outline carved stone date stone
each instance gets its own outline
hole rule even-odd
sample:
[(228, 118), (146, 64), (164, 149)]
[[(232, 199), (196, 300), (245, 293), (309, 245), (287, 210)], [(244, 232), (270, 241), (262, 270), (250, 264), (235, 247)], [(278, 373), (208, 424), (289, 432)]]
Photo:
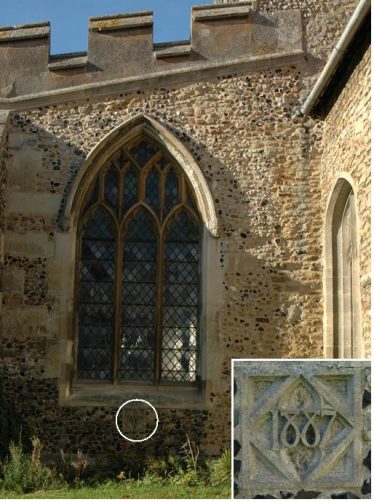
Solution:
[(235, 498), (355, 498), (370, 498), (365, 486), (370, 485), (370, 473), (366, 460), (370, 450), (370, 368), (370, 362), (361, 361), (237, 361), (233, 363), (235, 384), (234, 397), (234, 448)]

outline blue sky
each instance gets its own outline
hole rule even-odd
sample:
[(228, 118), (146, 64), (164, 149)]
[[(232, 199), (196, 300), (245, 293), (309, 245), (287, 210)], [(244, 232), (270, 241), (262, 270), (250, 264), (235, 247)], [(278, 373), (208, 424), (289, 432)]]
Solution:
[(0, 26), (30, 23), (51, 20), (52, 28), (51, 50), (52, 54), (81, 51), (87, 50), (88, 22), (88, 17), (110, 14), (150, 10), (154, 11), (154, 42), (160, 42), (189, 39), (190, 29), (190, 14), (192, 6), (213, 3), (213, 0), (0, 0)]

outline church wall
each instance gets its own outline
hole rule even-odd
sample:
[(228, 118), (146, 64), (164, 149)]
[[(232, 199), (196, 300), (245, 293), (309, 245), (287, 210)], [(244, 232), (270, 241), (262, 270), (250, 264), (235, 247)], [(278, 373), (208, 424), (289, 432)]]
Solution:
[(337, 179), (342, 175), (348, 175), (348, 181), (352, 183), (357, 205), (358, 219), (361, 306), (362, 314), (362, 331), (364, 343), (364, 357), (370, 357), (370, 256), (371, 252), (370, 239), (371, 218), (370, 213), (371, 198), (370, 167), (370, 110), (371, 106), (370, 93), (370, 46), (364, 56), (353, 72), (346, 85), (334, 104), (326, 118), (323, 136), (323, 153), (321, 161), (321, 184), (322, 212), (326, 212), (330, 195), (335, 186)]
[[(160, 121), (185, 145), (201, 168), (215, 200), (221, 234), (214, 242), (217, 251), (210, 266), (216, 279), (209, 301), (213, 306), (207, 354), (206, 399), (201, 409), (177, 411), (161, 410), (161, 419), (165, 427), (171, 427), (170, 417), (183, 413), (182, 428), (189, 430), (188, 424), (197, 422), (192, 429), (198, 437), (203, 450), (214, 452), (229, 444), (230, 357), (318, 357), (322, 356), (321, 251), (320, 239), (321, 217), (319, 209), (318, 149), (313, 144), (321, 129), (309, 119), (292, 117), (302, 84), (300, 72), (295, 68), (284, 68), (240, 76), (229, 76), (178, 87), (126, 93), (119, 97), (77, 105), (67, 104), (14, 114), (10, 128), (5, 248), (6, 259), (3, 327), (6, 362), (23, 410), (34, 409), (32, 422), (39, 429), (46, 419), (48, 424), (43, 433), (53, 445), (73, 446), (73, 438), (78, 437), (77, 447), (95, 449), (107, 444), (101, 434), (110, 434), (116, 444), (112, 421), (115, 409), (57, 407), (57, 380), (63, 373), (64, 365), (69, 364), (67, 331), (72, 330), (72, 306), (73, 254), (68, 236), (57, 230), (56, 221), (68, 182), (79, 169), (88, 153), (108, 132), (128, 118), (144, 112)], [(78, 431), (70, 439), (56, 433), (61, 430)], [(107, 423), (108, 430), (97, 431), (98, 423)], [(95, 422), (107, 413), (107, 422)]]
[[(215, 454), (230, 444), (230, 362), (232, 357), (269, 358), (323, 358), (322, 245), (323, 217), (320, 206), (321, 193), (320, 168), (322, 121), (294, 116), (307, 93), (306, 89), (324, 64), (316, 48), (316, 60), (311, 55), (306, 63), (243, 74), (228, 74), (224, 77), (206, 77), (195, 83), (176, 83), (150, 89), (125, 92), (112, 98), (84, 99), (12, 114), (9, 132), (5, 226), (5, 265), (3, 284), (3, 335), (0, 343), (7, 395), (50, 452), (82, 450), (90, 454), (122, 450), (128, 446), (115, 431), (113, 419), (117, 407), (104, 402), (100, 405), (61, 406), (61, 396), (71, 364), (73, 337), (73, 273), (74, 267), (73, 234), (59, 230), (58, 219), (71, 181), (82, 166), (89, 152), (104, 136), (130, 117), (145, 113), (158, 120), (174, 134), (190, 152), (201, 169), (213, 195), (221, 232), (212, 245), (210, 283), (209, 337), (204, 341), (206, 348), (205, 396), (201, 403), (176, 407), (164, 406), (159, 410), (160, 431), (142, 447), (152, 451), (168, 448), (180, 449), (186, 432), (199, 443), (202, 453)], [(321, 20), (313, 35), (323, 46), (326, 34)], [(336, 9), (342, 16), (335, 33), (341, 32), (350, 12)], [(332, 17), (333, 8), (329, 5), (320, 17)], [(285, 4), (284, 9), (307, 4)], [(276, 2), (274, 9), (284, 8)]]
[(323, 66), (331, 52), (334, 45), (342, 33), (358, 2), (355, 0), (334, 0), (330, 1), (320, 0), (257, 0), (257, 8), (261, 11), (274, 11), (299, 9), (302, 15), (304, 36), (304, 41), (311, 64), (314, 63), (315, 69), (321, 70), (320, 64)]
[[(105, 82), (113, 86), (125, 81), (129, 85), (134, 83), (134, 78), (152, 81), (163, 81), (175, 78), (198, 79), (202, 70), (204, 75), (217, 74), (221, 66), (237, 64), (261, 64), (262, 59), (274, 59), (292, 55), (295, 59), (303, 57), (302, 40), (309, 67), (306, 76), (304, 94), (322, 69), (334, 43), (342, 32), (356, 4), (355, 0), (260, 0), (239, 2), (231, 5), (213, 5), (193, 7), (191, 13), (191, 32), (189, 41), (162, 43), (153, 43), (153, 16), (151, 12), (134, 13), (90, 19), (88, 26), (88, 52), (54, 55), (50, 54), (51, 29), (48, 22), (2, 28), (0, 35), (0, 64), (4, 71), (0, 75), (0, 107), (18, 106), (20, 95), (34, 103), (47, 91), (51, 91), (48, 97), (50, 103), (61, 98), (61, 93), (79, 93), (84, 88), (90, 87), (100, 93), (100, 83)], [(235, 43), (232, 34), (234, 30), (236, 34)]]
[[(6, 186), (6, 182), (7, 172), (6, 168), (7, 138), (7, 132), (6, 127), (7, 123), (8, 115), (7, 113), (0, 113), (0, 274), (2, 274), (4, 262), (4, 240), (5, 218), (5, 208)], [(0, 290), (0, 312), (1, 314), (2, 302), (2, 287)]]

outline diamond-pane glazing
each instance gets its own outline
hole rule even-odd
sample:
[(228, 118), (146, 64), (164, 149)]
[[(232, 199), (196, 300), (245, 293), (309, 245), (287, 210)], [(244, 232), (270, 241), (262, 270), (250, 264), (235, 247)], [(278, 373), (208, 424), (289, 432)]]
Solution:
[(174, 306), (165, 305), (164, 301), (164, 313), (163, 311), (164, 325), (166, 326), (175, 328), (184, 327), (190, 327), (196, 329), (197, 327), (197, 309), (189, 306), (182, 305)]
[(154, 301), (156, 293), (156, 287), (154, 282), (147, 283), (143, 282), (144, 283), (135, 283), (131, 284), (131, 288), (124, 288), (122, 291), (122, 296), (123, 300), (126, 304), (131, 305), (133, 301), (138, 302), (139, 298), (143, 304), (150, 305)]
[(155, 164), (161, 171), (167, 167), (170, 163), (169, 159), (162, 155), (155, 163)]
[(83, 346), (87, 348), (89, 347), (96, 348), (105, 349), (110, 346), (112, 334), (112, 330), (108, 326), (92, 325), (85, 325), (81, 324), (80, 339)]
[(115, 252), (115, 241), (103, 240), (83, 239), (82, 244), (82, 258), (85, 260), (109, 260), (114, 258)]
[(114, 312), (112, 304), (102, 304), (80, 303), (79, 309), (80, 325), (94, 325), (111, 326)]
[(101, 208), (97, 208), (94, 213), (88, 220), (85, 224), (83, 228), (83, 234), (85, 239), (104, 239), (108, 238), (109, 240), (113, 240), (113, 222), (110, 216), (107, 211)]
[(197, 352), (199, 301), (199, 260), (200, 236), (198, 224), (187, 211), (180, 211), (171, 223), (165, 241), (165, 257), (163, 299), (163, 322), (161, 376), (162, 381), (191, 383), (196, 381), (197, 367)]
[[(137, 348), (141, 348), (143, 349), (148, 347), (154, 343), (154, 331), (153, 327), (146, 327), (128, 326), (122, 328), (123, 336), (126, 336), (127, 347), (132, 349)], [(121, 348), (125, 348), (124, 346)]]
[(172, 170), (167, 173), (165, 184), (165, 188), (164, 211), (164, 217), (169, 213), (171, 209), (179, 203), (179, 182), (178, 177), (175, 172)]
[(124, 207), (125, 211), (131, 208), (137, 201), (137, 196), (138, 174), (136, 168), (131, 168), (126, 172), (124, 180)]
[(118, 209), (119, 205), (119, 193), (118, 189), (119, 181), (119, 174), (116, 168), (111, 168), (105, 176), (104, 193), (105, 202), (111, 207), (116, 210)]
[(143, 208), (136, 212), (128, 224), (124, 239), (122, 287), (121, 340), (120, 378), (125, 380), (140, 381), (154, 381), (154, 361), (156, 318), (156, 263), (158, 239), (153, 219), (149, 212)]
[(188, 351), (185, 347), (180, 349), (169, 350), (167, 349), (162, 351), (162, 366), (161, 379), (164, 381), (175, 382), (194, 383), (196, 380), (196, 374), (197, 362), (196, 351)]
[(111, 352), (109, 348), (87, 347), (83, 347), (79, 350), (78, 357), (78, 372), (79, 378), (85, 379), (106, 380), (110, 380), (112, 376)]
[(166, 284), (165, 287), (164, 294), (165, 302), (169, 305), (179, 305), (184, 304), (189, 306), (192, 305), (198, 305), (199, 298), (198, 297), (198, 292), (195, 284)]
[(153, 281), (155, 277), (156, 265), (152, 263), (144, 262), (141, 261), (137, 262), (133, 262), (127, 261), (126, 267), (124, 268), (123, 277), (125, 284), (134, 283), (149, 283)]
[(163, 348), (171, 350), (178, 348), (178, 350), (182, 349), (194, 351), (197, 350), (197, 328), (191, 325), (187, 327), (169, 328), (165, 329), (163, 335)]
[(88, 280), (84, 280), (81, 285), (81, 292), (82, 298), (84, 298), (86, 303), (110, 303), (113, 299), (113, 287), (112, 282), (99, 282)]
[(183, 261), (190, 262), (194, 262), (199, 259), (199, 241), (193, 242), (174, 242), (169, 245), (166, 250), (166, 259), (168, 260), (181, 262)]
[(85, 224), (82, 231), (82, 247), (79, 271), (80, 277), (78, 319), (79, 329), (78, 358), (78, 377), (83, 379), (110, 380), (112, 376), (113, 326), (114, 276), (115, 246), (115, 235), (113, 223), (108, 213), (102, 209), (98, 209)]
[(153, 262), (156, 258), (156, 250), (152, 241), (148, 243), (145, 241), (138, 242), (134, 242), (128, 241), (126, 247), (124, 254), (124, 259), (131, 261), (138, 261), (136, 260), (144, 261), (148, 260)]
[(80, 262), (80, 269), (81, 275), (85, 277), (87, 280), (100, 282), (101, 283), (107, 281), (111, 282), (114, 278), (114, 262), (106, 261), (89, 260), (85, 260)]
[(146, 192), (145, 201), (153, 208), (157, 215), (159, 214), (160, 204), (160, 185), (159, 174), (157, 170), (153, 169), (149, 173), (146, 180)]
[(198, 267), (194, 263), (186, 262), (177, 262), (167, 261), (165, 265), (165, 280), (171, 283), (185, 283), (196, 284), (198, 280)]
[(129, 149), (129, 152), (134, 159), (135, 159), (139, 166), (143, 167), (157, 152), (157, 150), (154, 145), (153, 145), (148, 141), (143, 139), (139, 141)]
[(187, 210), (181, 210), (177, 215), (171, 224), (169, 228), (168, 237), (167, 235), (168, 242), (199, 242), (199, 228), (197, 223)]
[(134, 244), (150, 242), (151, 244), (155, 238), (155, 230), (152, 217), (147, 210), (143, 208), (136, 211), (136, 214), (131, 217), (130, 222), (127, 226), (126, 234), (125, 235), (126, 243), (136, 243)]

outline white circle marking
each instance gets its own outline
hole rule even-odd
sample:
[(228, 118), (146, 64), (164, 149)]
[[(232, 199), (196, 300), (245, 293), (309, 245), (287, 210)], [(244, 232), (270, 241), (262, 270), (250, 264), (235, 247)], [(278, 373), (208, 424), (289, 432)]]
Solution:
[[(115, 418), (115, 422), (116, 428), (119, 434), (125, 439), (131, 442), (143, 442), (151, 438), (156, 432), (158, 428), (159, 422), (159, 418), (157, 412), (155, 408), (152, 404), (145, 400), (141, 399), (132, 399), (123, 403), (119, 408), (116, 414)], [(156, 424), (154, 429), (151, 433), (150, 435), (143, 439), (133, 439), (128, 437), (124, 434), (123, 434), (118, 425), (118, 417), (123, 407), (132, 402), (142, 402), (150, 406), (154, 412), (156, 417)]]

